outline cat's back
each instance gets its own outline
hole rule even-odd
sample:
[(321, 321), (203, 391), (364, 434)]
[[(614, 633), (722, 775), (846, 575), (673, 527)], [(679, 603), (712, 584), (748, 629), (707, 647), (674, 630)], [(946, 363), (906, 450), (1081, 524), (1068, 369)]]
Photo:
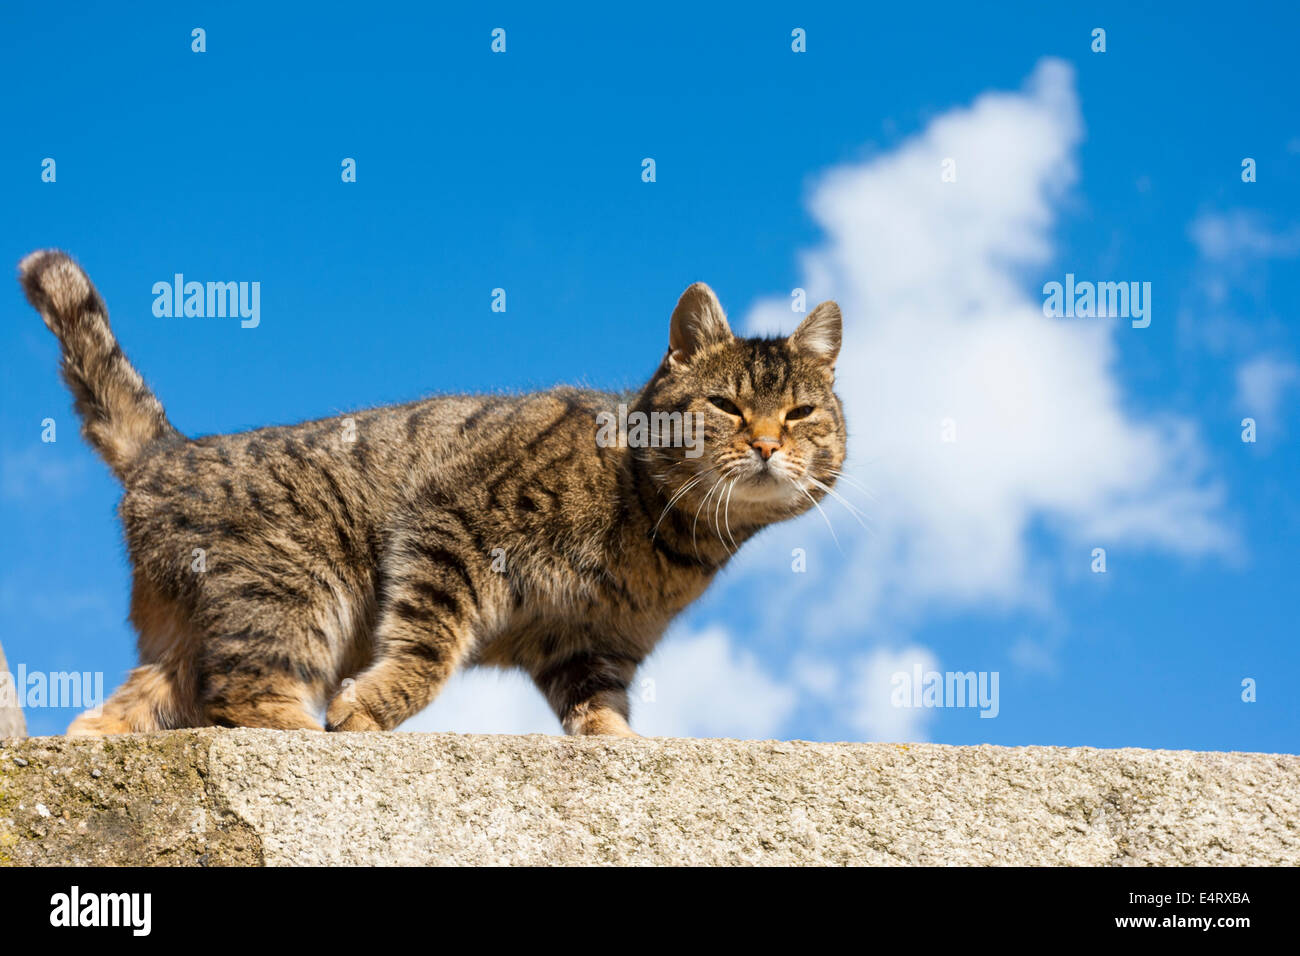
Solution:
[(195, 539), (232, 543), (270, 535), (297, 540), (299, 550), (353, 562), (378, 548), (389, 518), (404, 509), (427, 506), (430, 496), (474, 509), (486, 524), (536, 532), (557, 522), (587, 524), (611, 492), (612, 468), (595, 440), (597, 414), (609, 410), (619, 397), (592, 390), (563, 387), (537, 393), (433, 397), (404, 405), (379, 407), (291, 425), (279, 425), (189, 439), (179, 437), (154, 444), (125, 477), (126, 491), (120, 509), (133, 551), (167, 549)]
[[(420, 499), (421, 506), (449, 504), (472, 508), (484, 523), (525, 534), (548, 533), (559, 538), (584, 525), (589, 529), (596, 515), (608, 515), (621, 471), (622, 450), (597, 442), (599, 416), (615, 409), (620, 397), (610, 393), (571, 387), (559, 387), (544, 392), (487, 398), (450, 430), (427, 431), (421, 444), (426, 480)], [(441, 414), (441, 410), (425, 409), (419, 413), (426, 419)]]

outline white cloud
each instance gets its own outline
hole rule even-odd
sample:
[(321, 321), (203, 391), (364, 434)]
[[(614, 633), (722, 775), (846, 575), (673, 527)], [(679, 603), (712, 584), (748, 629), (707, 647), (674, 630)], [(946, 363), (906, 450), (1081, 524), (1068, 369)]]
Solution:
[(1284, 396), (1300, 383), (1300, 367), (1295, 362), (1272, 355), (1259, 355), (1241, 364), (1237, 369), (1236, 378), (1237, 391), (1236, 402), (1243, 414), (1253, 417), (1261, 423), (1267, 423), (1276, 427), (1282, 424), (1279, 414)]
[(815, 698), (831, 699), (839, 688), (839, 673), (830, 661), (801, 654), (792, 664), (792, 674), (798, 687)]
[[(768, 675), (751, 652), (734, 647), (727, 633), (721, 628), (711, 628), (694, 635), (670, 635), (639, 671), (633, 695), (632, 724), (639, 733), (657, 736), (696, 736), (762, 739), (776, 736), (795, 708), (797, 694), (792, 687)], [(642, 700), (652, 689), (654, 701)]]
[(1300, 254), (1300, 225), (1281, 230), (1272, 228), (1264, 216), (1253, 210), (1204, 211), (1188, 225), (1188, 233), (1198, 253), (1178, 317), (1179, 340), (1183, 346), (1206, 350), (1215, 357), (1241, 359), (1248, 354), (1264, 351), (1285, 338), (1286, 318), (1275, 315), (1268, 294), (1272, 261), (1293, 259)]
[[(845, 315), (844, 347), (837, 376), (850, 427), (849, 472), (875, 492), (876, 504), (842, 484), (839, 490), (872, 515), (872, 532), (858, 534), (843, 510), (835, 521), (845, 556), (819, 576), (810, 565), (805, 584), (822, 595), (805, 630), (861, 631), (864, 626), (902, 625), (950, 607), (1024, 606), (1051, 602), (1031, 551), (1030, 528), (1049, 526), (1071, 546), (1145, 545), (1187, 555), (1225, 549), (1230, 541), (1220, 519), (1221, 491), (1205, 479), (1199, 437), (1191, 423), (1171, 417), (1143, 419), (1129, 408), (1114, 369), (1117, 348), (1144, 331), (1104, 320), (1047, 318), (1027, 270), (1048, 263), (1057, 209), (1075, 178), (1075, 149), (1082, 133), (1071, 68), (1056, 60), (1039, 64), (1022, 92), (984, 94), (971, 107), (953, 110), (890, 153), (826, 173), (815, 186), (808, 204), (826, 240), (800, 258), (810, 302), (837, 297)], [(755, 332), (788, 331), (796, 318), (784, 298), (758, 305), (747, 324)], [(814, 516), (780, 532), (785, 544), (805, 546), (821, 521)], [(955, 160), (957, 182), (941, 181), (942, 161)], [(945, 418), (956, 426), (956, 442), (940, 440)], [(1154, 322), (1167, 321), (1156, 288)]]
[(1260, 214), (1247, 210), (1236, 209), (1225, 212), (1209, 212), (1201, 214), (1189, 227), (1189, 233), (1202, 258), (1213, 262), (1228, 263), (1235, 261), (1241, 263), (1256, 259), (1293, 257), (1300, 253), (1300, 229), (1294, 228), (1284, 232), (1271, 231)]
[(563, 733), (561, 727), (541, 694), (522, 672), (477, 668), (459, 672), (453, 676), (436, 700), (428, 708), (398, 728), (404, 731), (447, 732), (493, 734)]
[(913, 646), (897, 650), (878, 648), (853, 663), (853, 696), (850, 722), (868, 741), (911, 742), (927, 740), (927, 727), (934, 720), (935, 710), (926, 708), (893, 706), (894, 675), (905, 674), (910, 678), (917, 667), (923, 673), (939, 670), (938, 662), (933, 653), (922, 647)]
[[(633, 728), (646, 736), (769, 738), (777, 735), (795, 707), (796, 691), (765, 673), (753, 654), (735, 648), (724, 630), (715, 627), (699, 633), (668, 636), (639, 671), (631, 691)], [(405, 731), (517, 734), (535, 733), (558, 734), (563, 731), (540, 693), (522, 672), (473, 668), (455, 675), (431, 706), (399, 728)]]

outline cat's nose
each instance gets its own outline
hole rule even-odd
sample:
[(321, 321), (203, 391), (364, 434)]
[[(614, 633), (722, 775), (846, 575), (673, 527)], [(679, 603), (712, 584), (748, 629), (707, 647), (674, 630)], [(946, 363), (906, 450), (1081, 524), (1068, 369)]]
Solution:
[(781, 439), (756, 438), (751, 441), (751, 446), (760, 453), (763, 460), (769, 460), (771, 455), (783, 445)]

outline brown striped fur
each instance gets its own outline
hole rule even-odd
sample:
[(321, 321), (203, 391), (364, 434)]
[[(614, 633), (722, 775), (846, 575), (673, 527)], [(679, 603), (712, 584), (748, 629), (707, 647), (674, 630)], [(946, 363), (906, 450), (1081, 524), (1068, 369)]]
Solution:
[[(739, 545), (767, 525), (804, 512), (832, 486), (844, 459), (846, 426), (831, 384), (840, 341), (839, 309), (823, 302), (789, 339), (736, 338), (711, 290), (701, 283), (686, 289), (671, 318), (667, 353), (643, 390), (623, 396), (567, 387), (521, 396), (448, 396), (290, 426), (190, 439), (175, 430), (112, 336), (103, 302), (82, 270), (64, 253), (44, 250), (20, 263), (21, 285), (62, 345), (63, 371), (84, 421), (83, 432), (126, 486), (120, 510), (134, 572), (131, 619), (139, 635), (140, 664), (97, 714), (78, 717), (69, 733), (102, 734), (207, 725), (307, 728), (339, 730), (390, 730), (428, 705), (456, 668), (473, 665), (521, 668), (533, 677), (568, 733), (629, 735), (627, 686), (674, 616), (700, 595)], [(596, 416), (616, 412), (620, 400), (641, 411), (690, 411), (705, 422), (703, 455), (691, 458), (684, 448), (601, 447)]]

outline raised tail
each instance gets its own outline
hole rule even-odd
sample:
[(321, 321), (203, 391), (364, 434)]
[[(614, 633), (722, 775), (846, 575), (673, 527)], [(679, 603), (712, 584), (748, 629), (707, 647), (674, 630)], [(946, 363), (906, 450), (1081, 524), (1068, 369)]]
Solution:
[(75, 398), (75, 408), (83, 419), (83, 435), (121, 479), (148, 444), (178, 434), (167, 419), (161, 404), (125, 356), (111, 331), (105, 304), (84, 271), (66, 254), (56, 250), (41, 250), (26, 256), (19, 265), (19, 277), (27, 297), (62, 344), (62, 373)]

